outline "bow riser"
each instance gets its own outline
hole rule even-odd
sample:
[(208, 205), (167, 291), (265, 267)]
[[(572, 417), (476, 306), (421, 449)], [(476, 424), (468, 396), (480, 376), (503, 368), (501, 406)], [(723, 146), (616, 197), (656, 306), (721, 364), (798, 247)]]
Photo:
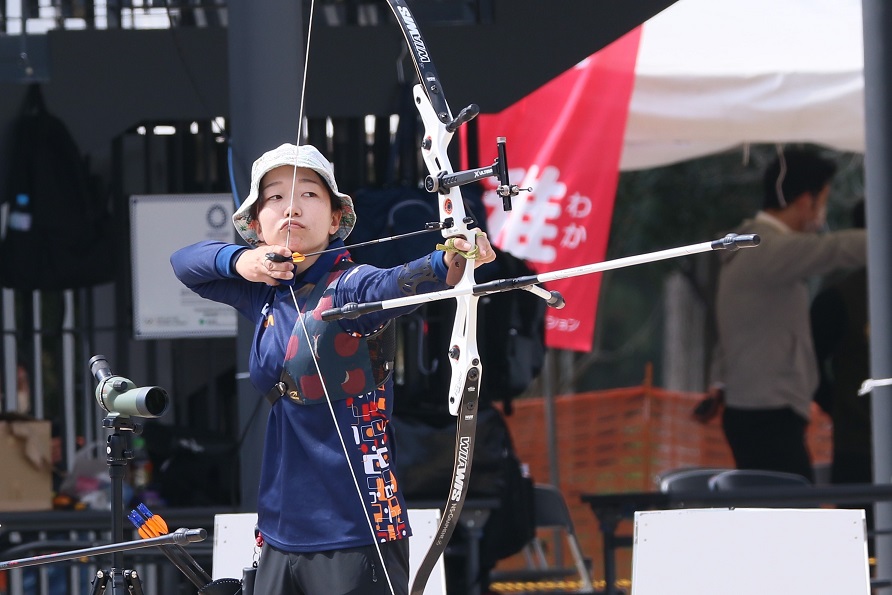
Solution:
[[(452, 372), (449, 393), (449, 405), (450, 413), (455, 416), (477, 415), (476, 400), (479, 396), (479, 388), (482, 375), (482, 365), (479, 355), (476, 336), (477, 322), (477, 296), (469, 295), (470, 299), (457, 298), (455, 321), (451, 338), (449, 356)], [(474, 405), (472, 410), (468, 409), (469, 395), (474, 397)], [(459, 411), (463, 403), (465, 404), (463, 410)]]
[[(482, 371), (476, 339), (477, 317), (477, 298), (469, 294), (468, 299), (457, 299), (456, 319), (451, 337), (449, 357), (452, 373), (448, 395), (450, 413), (457, 416), (470, 378), (474, 378), (476, 386), (471, 389), (477, 392)], [(447, 150), (453, 135), (440, 120), (430, 103), (429, 96), (419, 84), (414, 89), (414, 99), (425, 129), (422, 156), (431, 175), (453, 171)], [(460, 190), (457, 186), (444, 193), (438, 194), (441, 221), (452, 221), (454, 226), (442, 230), (443, 237), (463, 236), (470, 244), (476, 244), (476, 232), (468, 227), (469, 222)], [(473, 265), (465, 266), (460, 280), (455, 288), (473, 287), (474, 283)]]
[[(431, 176), (436, 177), (442, 172), (451, 173), (453, 170), (448, 155), (448, 147), (453, 135), (439, 119), (430, 101), (429, 96), (420, 85), (414, 85), (413, 96), (425, 130), (421, 150), (423, 159)], [(441, 222), (452, 218), (453, 226), (442, 230), (443, 238), (461, 235), (473, 244), (475, 240), (474, 233), (469, 230), (467, 217), (459, 186), (453, 186), (448, 192), (438, 194)], [(473, 267), (466, 267), (465, 277), (473, 277)]]

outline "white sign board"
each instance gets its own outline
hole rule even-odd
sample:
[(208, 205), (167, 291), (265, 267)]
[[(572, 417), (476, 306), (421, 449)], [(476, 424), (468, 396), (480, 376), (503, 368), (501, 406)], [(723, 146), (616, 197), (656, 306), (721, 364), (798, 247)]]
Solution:
[[(242, 578), (243, 569), (251, 567), (257, 556), (254, 545), (254, 529), (257, 518), (256, 513), (243, 513), (239, 514), (219, 514), (215, 516), (212, 579), (217, 580), (223, 578)], [(440, 511), (432, 509), (408, 509), (409, 521), (413, 534), (409, 540), (410, 554), (409, 586), (411, 586), (418, 568), (433, 540), (439, 520)], [(446, 590), (444, 565), (442, 555), (437, 562), (425, 587), (424, 595), (445, 595)]]
[(204, 299), (182, 285), (174, 276), (169, 260), (171, 254), (180, 248), (200, 240), (214, 240), (232, 243), (235, 237), (235, 231), (231, 221), (234, 203), (230, 194), (208, 194), (184, 195), (135, 195), (130, 198), (132, 284), (134, 337), (138, 339), (182, 338), (197, 337), (234, 337), (237, 330), (237, 313), (232, 307)]
[(633, 550), (632, 595), (870, 595), (865, 515), (863, 510), (826, 509), (686, 509), (682, 510), (636, 512), (635, 518)]

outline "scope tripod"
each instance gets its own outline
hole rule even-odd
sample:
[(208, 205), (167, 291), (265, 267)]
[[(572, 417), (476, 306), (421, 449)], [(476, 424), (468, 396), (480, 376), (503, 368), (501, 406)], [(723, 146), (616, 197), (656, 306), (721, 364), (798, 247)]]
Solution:
[[(93, 588), (91, 593), (95, 595), (102, 595), (109, 592), (107, 589), (109, 582), (111, 582), (111, 593), (131, 593), (134, 595), (144, 595), (139, 577), (135, 570), (124, 570), (119, 575), (113, 567), (110, 574), (102, 570), (97, 571), (96, 576), (93, 581)], [(116, 580), (117, 575), (123, 579), (120, 582)]]
[[(242, 582), (237, 579), (224, 578), (213, 580), (181, 546), (206, 539), (208, 533), (203, 529), (190, 529), (180, 528), (168, 534), (165, 523), (164, 534), (136, 541), (124, 542), (124, 512), (123, 483), (129, 461), (135, 457), (132, 447), (132, 434), (141, 432), (142, 424), (130, 417), (140, 415), (158, 417), (166, 411), (168, 404), (167, 393), (158, 387), (136, 388), (132, 381), (115, 375), (109, 370), (105, 356), (98, 355), (90, 359), (91, 372), (101, 382), (97, 388), (97, 399), (108, 414), (101, 424), (111, 432), (107, 439), (106, 458), (111, 485), (112, 544), (60, 553), (0, 562), (0, 571), (61, 561), (112, 553), (112, 568), (97, 571), (92, 583), (91, 595), (144, 595), (141, 580), (136, 571), (124, 568), (123, 551), (158, 546), (168, 559), (197, 587), (202, 595), (241, 595)], [(144, 534), (140, 528), (140, 535), (146, 537), (154, 533)], [(179, 553), (166, 547), (173, 546)]]
[[(124, 569), (123, 551), (160, 546), (162, 550), (170, 545), (181, 546), (205, 540), (208, 533), (203, 529), (191, 529), (181, 528), (162, 536), (125, 542), (122, 516), (123, 498), (123, 480), (128, 460), (133, 457), (128, 434), (122, 434), (118, 431), (125, 428), (129, 431), (139, 430), (139, 426), (128, 419), (112, 414), (102, 424), (115, 430), (108, 438), (107, 457), (112, 484), (112, 512), (114, 543), (66, 552), (39, 555), (26, 558), (0, 562), (0, 571), (9, 570), (113, 553), (112, 569), (98, 571), (92, 583), (93, 587), (92, 593), (96, 595), (144, 595), (140, 579), (136, 571)], [(200, 587), (204, 595), (239, 595), (241, 582), (233, 579), (218, 579)]]
[[(134, 456), (132, 448), (132, 433), (141, 431), (141, 425), (135, 422), (130, 417), (111, 413), (103, 419), (103, 427), (113, 430), (107, 439), (106, 458), (111, 485), (112, 541), (116, 543), (124, 542), (124, 523), (123, 483), (128, 463)], [(136, 570), (124, 569), (123, 550), (112, 553), (112, 565), (110, 569), (98, 571), (92, 583), (91, 595), (143, 595), (141, 582)]]
[[(103, 421), (103, 427), (113, 429), (107, 440), (107, 461), (111, 483), (112, 528), (113, 542), (122, 544), (124, 536), (124, 521), (123, 483), (129, 461), (135, 457), (132, 448), (132, 433), (140, 433), (142, 428), (140, 424), (131, 420), (129, 416), (110, 413)], [(124, 568), (123, 553), (128, 548), (114, 548), (112, 566), (109, 570), (98, 570), (92, 584), (91, 595), (144, 595), (141, 579), (135, 570)], [(200, 589), (199, 593), (206, 595), (239, 595), (241, 591), (241, 581), (234, 579), (219, 579), (214, 581), (196, 564), (201, 574), (197, 575), (194, 570), (183, 566), (180, 562), (168, 554), (168, 558)], [(173, 533), (160, 537), (144, 540), (143, 543), (165, 540), (178, 546), (184, 543), (203, 540), (206, 536), (205, 530), (191, 530), (179, 529)]]

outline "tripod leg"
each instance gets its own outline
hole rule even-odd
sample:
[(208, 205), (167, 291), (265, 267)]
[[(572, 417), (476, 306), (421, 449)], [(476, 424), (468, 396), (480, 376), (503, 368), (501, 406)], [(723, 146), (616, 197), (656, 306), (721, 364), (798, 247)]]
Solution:
[(107, 584), (111, 573), (102, 570), (98, 570), (92, 582), (92, 586), (91, 595), (105, 595)]
[(136, 595), (144, 595), (140, 579), (137, 572), (134, 570), (125, 570), (124, 572), (125, 584), (127, 587), (129, 594)]

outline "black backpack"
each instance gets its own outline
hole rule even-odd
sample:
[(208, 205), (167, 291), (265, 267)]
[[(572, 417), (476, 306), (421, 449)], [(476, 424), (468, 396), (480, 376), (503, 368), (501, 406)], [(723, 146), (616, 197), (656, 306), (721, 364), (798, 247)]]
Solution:
[(0, 230), (0, 285), (10, 288), (55, 290), (90, 286), (113, 279), (110, 236), (112, 232), (109, 209), (92, 184), (87, 165), (70, 133), (62, 121), (47, 111), (38, 85), (33, 85), (28, 91), (21, 113), (13, 124), (10, 149), (11, 160), (4, 192), (0, 198), (0, 206), (5, 204), (8, 210), (4, 228)]

